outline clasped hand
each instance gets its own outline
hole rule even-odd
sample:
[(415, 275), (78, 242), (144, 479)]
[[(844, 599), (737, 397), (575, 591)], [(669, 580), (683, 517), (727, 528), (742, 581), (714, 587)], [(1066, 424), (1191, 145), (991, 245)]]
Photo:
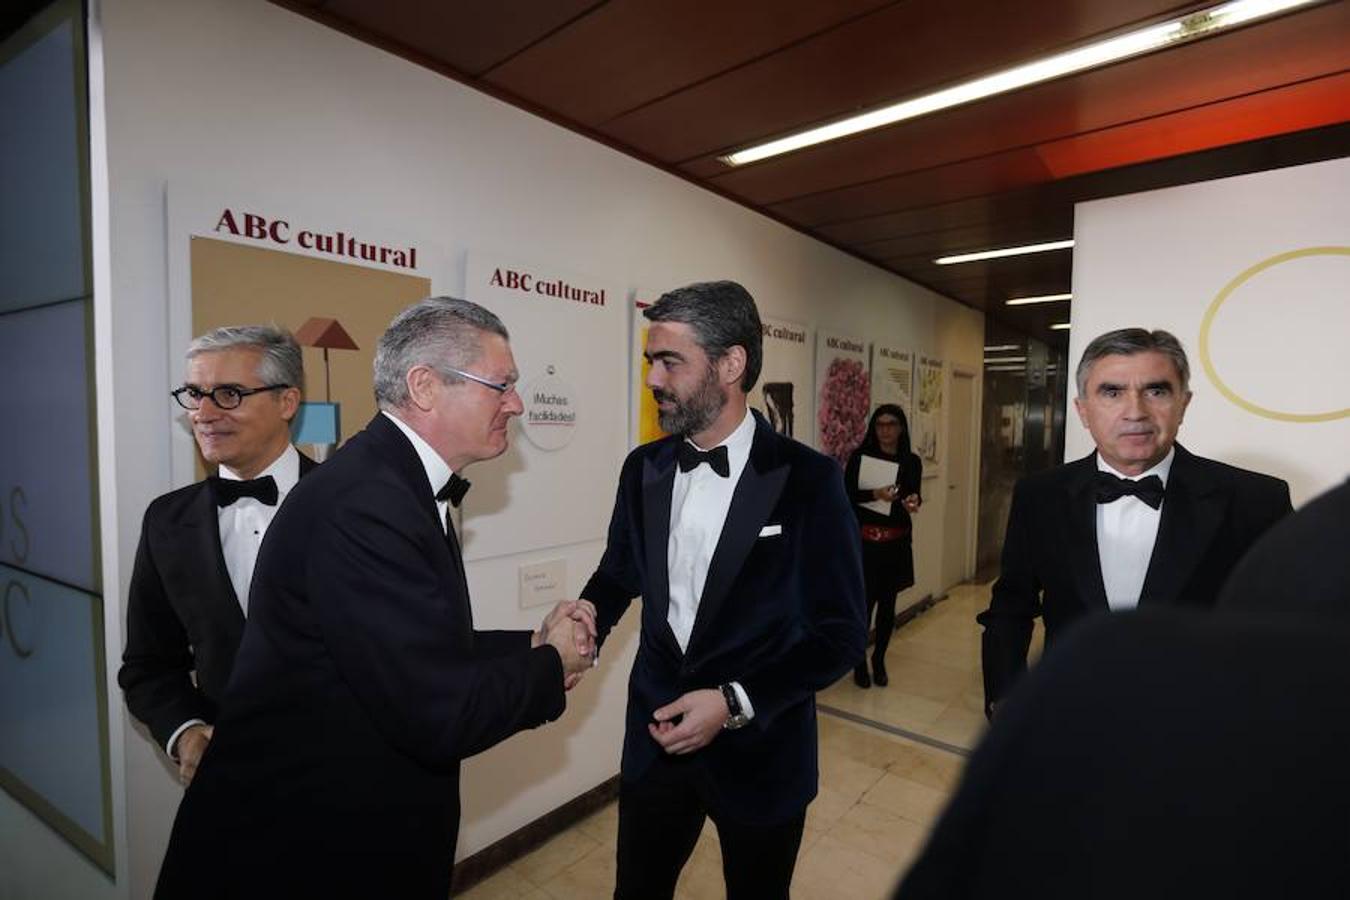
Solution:
[(546, 643), (554, 647), (560, 655), (564, 670), (564, 688), (570, 690), (594, 664), (597, 633), (595, 607), (588, 601), (583, 599), (574, 601), (560, 601), (547, 615), (533, 638), (532, 645), (538, 647)]
[[(680, 755), (691, 753), (708, 745), (722, 730), (730, 716), (725, 698), (720, 689), (700, 689), (686, 693), (671, 703), (656, 710), (653, 714), (654, 723), (648, 723), (649, 733), (667, 754)], [(672, 720), (680, 716), (678, 724)]]

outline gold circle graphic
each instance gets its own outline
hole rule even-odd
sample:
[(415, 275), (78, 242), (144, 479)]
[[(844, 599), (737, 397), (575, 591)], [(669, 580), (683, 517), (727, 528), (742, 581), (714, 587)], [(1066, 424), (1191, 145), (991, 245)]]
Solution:
[(1256, 415), (1280, 421), (1304, 423), (1326, 422), (1350, 416), (1350, 407), (1318, 413), (1295, 413), (1269, 409), (1246, 400), (1229, 387), (1218, 374), (1210, 353), (1210, 330), (1220, 308), (1233, 292), (1261, 272), (1285, 262), (1304, 257), (1321, 255), (1350, 256), (1350, 246), (1323, 246), (1306, 248), (1278, 254), (1253, 265), (1236, 276), (1219, 292), (1206, 311), (1201, 323), (1199, 337), (1199, 353), (1205, 373), (1221, 394), (1234, 404)]

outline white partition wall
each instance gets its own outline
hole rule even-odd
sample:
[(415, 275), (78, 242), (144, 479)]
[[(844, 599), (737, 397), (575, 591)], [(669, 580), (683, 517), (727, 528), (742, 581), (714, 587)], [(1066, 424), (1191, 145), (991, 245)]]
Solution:
[[(731, 277), (747, 285), (766, 316), (820, 329), (870, 336), (978, 370), (982, 359), (983, 316), (658, 170), (261, 0), (105, 0), (92, 6), (106, 92), (107, 230), (95, 236), (95, 254), (110, 260), (99, 346), (111, 347), (111, 376), (99, 384), (111, 425), (101, 437), (114, 443), (116, 491), (103, 555), (116, 561), (117, 583), (106, 584), (108, 618), (121, 618), (141, 516), (150, 499), (175, 486), (173, 412), (167, 393), (177, 382), (182, 348), (171, 339), (170, 247), (166, 205), (168, 187), (275, 199), (279, 208), (309, 210), (334, 222), (358, 221), (382, 232), (415, 235), (445, 261), (445, 289), (464, 294), (469, 249), (490, 248), (507, 258), (556, 264), (565, 272), (598, 273), (615, 292)], [(617, 773), (635, 613), (630, 613), (600, 669), (570, 696), (562, 722), (512, 739), (465, 764), (460, 856), (470, 855)], [(118, 782), (119, 867), (112, 893), (149, 897), (181, 790), (144, 731), (129, 726), (114, 758), (125, 773), (125, 792)], [(521, 607), (520, 566), (562, 561), (568, 593), (576, 594), (600, 556), (601, 542), (591, 538), (526, 554), (495, 555), (468, 563), (476, 620), (484, 628), (533, 627), (542, 610)], [(0, 873), (0, 897), (47, 897), (56, 874), (86, 864), (0, 798), (5, 867)], [(921, 591), (938, 591), (944, 498), (936, 491), (917, 520), (916, 553)], [(108, 654), (109, 709), (119, 741), (125, 713), (115, 686), (118, 647)], [(626, 447), (627, 400), (594, 414), (612, 417), (616, 460)], [(615, 358), (631, 355), (626, 329), (617, 329)], [(608, 509), (614, 484), (608, 482), (590, 501)], [(536, 334), (519, 346), (541, 346)], [(541, 505), (538, 515), (561, 514)]]
[[(1090, 338), (1108, 330), (1128, 326), (1167, 329), (1181, 339), (1191, 360), (1193, 397), (1179, 439), (1192, 451), (1288, 479), (1296, 505), (1347, 478), (1350, 464), (1350, 159), (1335, 160), (1081, 204), (1076, 209), (1071, 360), (1075, 366)], [(1065, 455), (1071, 459), (1090, 450), (1092, 441), (1071, 410)]]

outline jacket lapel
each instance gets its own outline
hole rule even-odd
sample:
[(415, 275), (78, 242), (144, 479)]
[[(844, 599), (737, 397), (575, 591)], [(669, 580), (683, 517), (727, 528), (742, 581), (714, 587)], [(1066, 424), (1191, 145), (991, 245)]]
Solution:
[(1195, 458), (1177, 444), (1176, 452), (1168, 480), (1158, 531), (1141, 594), (1140, 605), (1166, 605), (1176, 603), (1184, 586), (1218, 531), (1226, 510), (1226, 497), (1195, 462)]
[(778, 438), (756, 414), (756, 429), (749, 459), (737, 484), (718, 543), (710, 563), (689, 644), (692, 649), (715, 618), (726, 599), (759, 535), (760, 531), (776, 507), (791, 467), (779, 461), (774, 443)]
[(677, 656), (681, 653), (678, 642), (668, 624), (669, 604), (669, 589), (668, 552), (672, 495), (676, 467), (673, 441), (644, 460), (642, 480), (643, 535), (645, 555), (647, 590), (643, 597), (643, 603), (650, 606), (651, 615), (660, 622), (659, 636)]
[(185, 558), (214, 561), (203, 575), (202, 591), (214, 613), (223, 616), (228, 620), (237, 620), (239, 627), (243, 625), (243, 611), (230, 579), (222, 551), (217, 510), (206, 482), (199, 482), (196, 494), (185, 507), (177, 523), (177, 538), (183, 542)]
[(1065, 484), (1064, 505), (1060, 519), (1066, 526), (1065, 544), (1068, 550), (1068, 559), (1079, 596), (1086, 609), (1106, 609), (1108, 605), (1101, 570), (1099, 549), (1096, 532), (1096, 502), (1093, 487), (1093, 477), (1096, 470), (1096, 458), (1094, 453), (1074, 464)]

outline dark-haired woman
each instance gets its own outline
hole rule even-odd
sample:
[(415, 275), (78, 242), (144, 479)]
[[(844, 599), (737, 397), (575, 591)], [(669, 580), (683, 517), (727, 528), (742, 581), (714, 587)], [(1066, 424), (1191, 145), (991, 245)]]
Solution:
[[(869, 620), (876, 609), (875, 638), (870, 676), (865, 661), (855, 669), (854, 680), (859, 687), (886, 686), (889, 681), (884, 659), (894, 628), (897, 593), (915, 584), (911, 516), (922, 503), (920, 492), (923, 464), (913, 452), (905, 412), (895, 404), (883, 404), (873, 413), (862, 445), (853, 453), (845, 469), (845, 483), (851, 497), (862, 534), (863, 563)], [(884, 473), (883, 484), (859, 489), (860, 473), (864, 484), (876, 485), (878, 473)], [(877, 503), (884, 505), (885, 512), (876, 511)]]

